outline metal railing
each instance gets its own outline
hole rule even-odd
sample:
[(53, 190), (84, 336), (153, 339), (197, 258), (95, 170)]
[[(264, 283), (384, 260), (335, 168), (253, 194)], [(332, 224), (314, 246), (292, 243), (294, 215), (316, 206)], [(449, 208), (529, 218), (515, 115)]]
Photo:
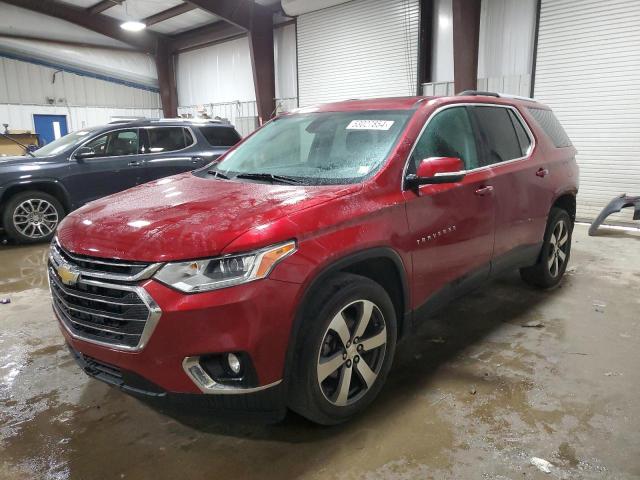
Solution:
[[(258, 126), (258, 114), (256, 101), (234, 101), (230, 102), (209, 103), (200, 105), (182, 106), (178, 108), (178, 115), (193, 118), (217, 118), (225, 119), (235, 126), (239, 133), (243, 136), (245, 136), (254, 131)], [(282, 113), (297, 108), (298, 102), (297, 97), (276, 99), (276, 113)]]

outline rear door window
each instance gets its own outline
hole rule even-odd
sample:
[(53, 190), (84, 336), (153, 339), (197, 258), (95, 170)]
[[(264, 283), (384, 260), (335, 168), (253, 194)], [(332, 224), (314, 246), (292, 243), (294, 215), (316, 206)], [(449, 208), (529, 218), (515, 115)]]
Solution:
[(217, 126), (207, 126), (203, 127), (200, 127), (200, 131), (211, 146), (218, 147), (230, 147), (238, 143), (241, 138), (234, 128)]
[(538, 108), (528, 108), (528, 110), (553, 143), (556, 148), (568, 147), (572, 145), (570, 140), (564, 129), (552, 111)]
[(512, 121), (510, 115), (510, 109), (502, 107), (478, 106), (469, 107), (474, 113), (477, 122), (485, 145), (485, 154), (481, 161), (481, 166), (486, 166), (519, 158), (523, 156), (522, 152), (522, 148)]
[(155, 154), (181, 150), (194, 142), (189, 132), (183, 127), (155, 127), (145, 129), (147, 134), (147, 143), (148, 153)]

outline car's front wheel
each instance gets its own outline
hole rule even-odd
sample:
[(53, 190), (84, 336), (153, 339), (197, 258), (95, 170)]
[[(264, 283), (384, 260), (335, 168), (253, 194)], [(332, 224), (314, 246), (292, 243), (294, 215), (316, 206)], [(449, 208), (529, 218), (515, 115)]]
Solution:
[(2, 216), (3, 224), (6, 234), (12, 239), (19, 243), (31, 243), (48, 241), (52, 238), (59, 223), (64, 216), (64, 208), (58, 200), (48, 193), (37, 191), (25, 191), (17, 194), (10, 198), (4, 207)]
[(396, 318), (394, 306), (386, 291), (377, 283), (365, 277), (349, 274), (339, 274), (323, 285), (323, 289), (309, 304), (304, 312), (300, 344), (297, 350), (291, 381), (291, 408), (314, 422), (327, 425), (340, 423), (347, 420), (362, 410), (375, 399), (383, 385), (392, 363), (396, 344)]

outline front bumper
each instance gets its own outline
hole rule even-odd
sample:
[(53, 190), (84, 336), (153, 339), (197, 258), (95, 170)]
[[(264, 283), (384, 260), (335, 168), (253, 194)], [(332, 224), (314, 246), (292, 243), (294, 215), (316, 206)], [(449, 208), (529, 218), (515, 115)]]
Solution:
[[(285, 360), (296, 300), (301, 285), (267, 278), (262, 280), (215, 291), (188, 295), (176, 291), (154, 280), (145, 281), (141, 286), (156, 303), (161, 313), (154, 330), (144, 347), (138, 351), (127, 351), (111, 346), (97, 344), (75, 336), (60, 322), (61, 329), (69, 345), (79, 359), (89, 358), (123, 372), (121, 380), (115, 381), (105, 376), (104, 372), (96, 372), (84, 365), (83, 369), (92, 376), (117, 386), (130, 393), (155, 396), (202, 394), (216, 398), (213, 403), (250, 406), (251, 401), (232, 397), (269, 398), (269, 403), (280, 398)], [(190, 358), (206, 355), (220, 354), (228, 352), (245, 352), (251, 360), (257, 379), (256, 384), (249, 389), (218, 388), (214, 385), (204, 386), (189, 373)], [(133, 378), (144, 380), (131, 382)]]
[(87, 356), (69, 346), (70, 351), (79, 366), (90, 376), (118, 388), (127, 393), (147, 402), (163, 407), (172, 406), (177, 407), (179, 412), (184, 412), (184, 408), (188, 408), (187, 412), (193, 412), (193, 408), (212, 410), (226, 418), (237, 420), (253, 420), (270, 423), (279, 421), (286, 415), (286, 404), (283, 393), (284, 389), (281, 384), (257, 392), (240, 395), (205, 395), (168, 392), (136, 374), (102, 362)]

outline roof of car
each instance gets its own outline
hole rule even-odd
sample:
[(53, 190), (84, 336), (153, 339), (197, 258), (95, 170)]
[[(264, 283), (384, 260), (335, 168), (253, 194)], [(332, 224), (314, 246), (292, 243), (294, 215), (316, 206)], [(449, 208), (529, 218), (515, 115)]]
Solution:
[(228, 120), (208, 119), (180, 118), (147, 119), (126, 119), (113, 121), (104, 127), (118, 125), (130, 127), (157, 126), (215, 126), (233, 128), (233, 126)]
[(411, 110), (416, 108), (422, 103), (434, 101), (438, 103), (444, 103), (452, 101), (466, 101), (495, 103), (499, 104), (530, 103), (537, 103), (534, 99), (501, 93), (477, 91), (472, 91), (468, 90), (454, 96), (417, 96), (384, 98), (364, 99), (354, 99), (343, 101), (316, 105), (298, 108), (289, 113), (301, 113), (343, 111), (378, 110)]

